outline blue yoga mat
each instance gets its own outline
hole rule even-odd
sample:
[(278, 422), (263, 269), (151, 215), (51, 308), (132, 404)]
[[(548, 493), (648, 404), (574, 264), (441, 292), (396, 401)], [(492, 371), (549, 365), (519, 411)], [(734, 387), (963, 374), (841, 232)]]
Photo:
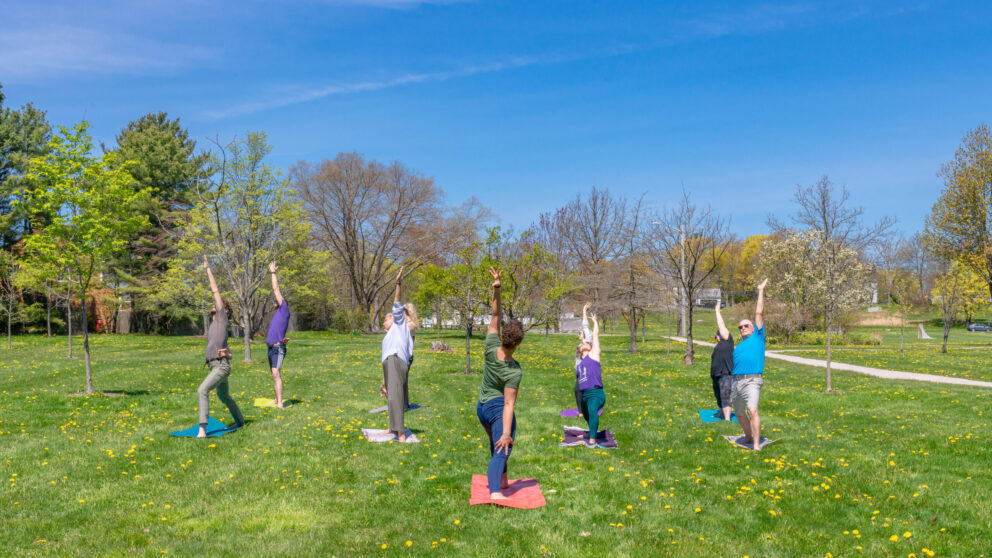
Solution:
[[(719, 422), (723, 420), (719, 410), (709, 410), (703, 409), (705, 410), (699, 410), (699, 415), (702, 422), (707, 423)], [(732, 410), (731, 415), (731, 421), (735, 422), (739, 422), (736, 417), (735, 413)], [(713, 415), (718, 415), (716, 417)]]
[[(234, 426), (229, 427), (213, 417), (209, 417), (206, 427), (206, 433), (207, 437), (219, 437), (227, 433), (237, 430), (239, 427)], [(173, 432), (170, 434), (178, 437), (190, 437), (194, 438), (198, 435), (199, 429), (199, 424), (187, 429)]]

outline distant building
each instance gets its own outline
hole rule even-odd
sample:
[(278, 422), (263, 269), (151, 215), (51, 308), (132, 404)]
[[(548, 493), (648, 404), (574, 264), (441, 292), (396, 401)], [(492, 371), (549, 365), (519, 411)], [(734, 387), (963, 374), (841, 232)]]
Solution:
[(704, 289), (700, 289), (697, 293), (693, 303), (696, 306), (714, 307), (722, 302), (722, 290), (719, 288), (708, 288)]

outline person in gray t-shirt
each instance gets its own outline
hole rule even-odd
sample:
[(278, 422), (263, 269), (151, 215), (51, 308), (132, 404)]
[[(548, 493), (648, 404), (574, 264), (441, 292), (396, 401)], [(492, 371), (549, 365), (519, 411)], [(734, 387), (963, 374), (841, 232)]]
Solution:
[(218, 397), (227, 407), (235, 421), (234, 427), (241, 427), (246, 423), (238, 405), (229, 394), (228, 377), (231, 372), (230, 361), (231, 353), (228, 347), (228, 323), (231, 311), (230, 306), (221, 296), (206, 256), (204, 256), (204, 263), (215, 303), (211, 310), (211, 322), (206, 335), (206, 365), (211, 370), (198, 389), (199, 438), (206, 438), (206, 426), (209, 415), (209, 392), (216, 389)]

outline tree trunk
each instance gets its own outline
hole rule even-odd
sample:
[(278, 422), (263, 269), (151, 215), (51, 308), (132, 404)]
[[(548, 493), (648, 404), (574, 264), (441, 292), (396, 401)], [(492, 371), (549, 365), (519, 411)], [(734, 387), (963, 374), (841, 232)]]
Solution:
[(72, 323), (71, 300), (71, 285), (67, 292), (67, 320), (68, 328), (67, 326), (68, 346), (68, 354), (67, 358), (71, 359), (73, 358), (72, 349)]
[(549, 339), (549, 333), (550, 325), (547, 321), (545, 324), (545, 338), (548, 339)]
[(628, 352), (633, 353), (637, 353), (637, 325), (636, 308), (632, 307), (630, 308), (629, 325), (629, 347)]
[(470, 355), (471, 345), (470, 343), (471, 339), (471, 325), (467, 325), (466, 328), (466, 365), (465, 374), (470, 376), (471, 372), (471, 359)]
[(252, 363), (251, 354), (251, 317), (247, 311), (245, 311), (242, 318), (244, 347), (245, 355), (245, 363)]
[(85, 289), (81, 294), (82, 319), (83, 335), (83, 342), (86, 378), (86, 395), (91, 395), (93, 391), (92, 376), (90, 356), (88, 341), (88, 321), (86, 304)]
[(641, 328), (641, 344), (645, 343), (645, 339), (646, 317), (646, 313), (645, 313), (641, 316), (640, 320)]
[(951, 327), (951, 322), (945, 320), (944, 323), (943, 334), (943, 338), (942, 353), (947, 354), (947, 346), (949, 334)]
[(905, 317), (905, 310), (901, 309), (901, 313), (903, 314), (901, 321), (900, 334), (900, 356), (904, 358), (904, 343)]
[(206, 337), (208, 332), (209, 326), (208, 321), (209, 313), (205, 312), (202, 314), (203, 326), (203, 333), (204, 337)]
[(7, 349), (11, 349), (11, 312), (7, 312), (7, 331), (8, 335), (7, 344)]
[(51, 324), (51, 296), (50, 291), (46, 295), (46, 319), (47, 333), (47, 337), (52, 337)]
[(684, 358), (684, 364), (688, 365), (692, 365), (694, 361), (693, 329), (692, 318), (693, 320), (693, 309), (690, 303), (684, 311), (686, 314), (686, 323), (685, 327), (686, 333), (686, 348)]
[(827, 381), (826, 392), (832, 392), (832, 382), (831, 359), (831, 332), (828, 324), (827, 331), (826, 358), (826, 371)]
[(666, 316), (668, 328), (668, 335), (666, 336), (667, 342), (666, 354), (666, 358), (670, 357), (671, 341), (672, 332), (671, 321), (671, 314), (666, 312)]

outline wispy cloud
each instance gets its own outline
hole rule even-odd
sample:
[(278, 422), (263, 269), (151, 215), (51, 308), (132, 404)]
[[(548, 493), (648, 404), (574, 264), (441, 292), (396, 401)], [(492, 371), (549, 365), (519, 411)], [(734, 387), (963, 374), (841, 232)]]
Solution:
[(447, 5), (459, 3), (471, 2), (475, 0), (315, 0), (319, 3), (338, 5), (361, 6), (397, 9), (408, 9), (417, 7), (423, 5)]
[(68, 25), (51, 25), (5, 31), (0, 36), (0, 74), (9, 77), (43, 77), (71, 72), (124, 73), (146, 73), (179, 68), (191, 62), (210, 58), (213, 54), (211, 50), (201, 47), (169, 43), (124, 34)]
[(363, 81), (320, 87), (306, 90), (302, 92), (265, 100), (239, 104), (223, 109), (207, 111), (203, 116), (208, 119), (219, 119), (250, 114), (334, 96), (382, 90), (407, 85), (431, 82), (438, 82), (459, 78), (542, 64), (549, 64), (567, 60), (567, 58), (554, 56), (534, 57), (525, 56), (491, 64), (471, 66), (449, 71), (417, 73), (408, 73), (391, 79), (372, 81)]

